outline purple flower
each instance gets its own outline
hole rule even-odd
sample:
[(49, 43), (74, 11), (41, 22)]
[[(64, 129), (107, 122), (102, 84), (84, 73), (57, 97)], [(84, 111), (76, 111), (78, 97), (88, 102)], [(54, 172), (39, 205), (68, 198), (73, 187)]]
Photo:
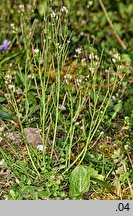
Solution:
[(0, 45), (0, 49), (2, 52), (6, 52), (11, 43), (11, 41), (9, 41), (5, 39), (4, 38), (3, 43), (4, 44)]
[(109, 30), (108, 30), (104, 33), (108, 36), (112, 35), (111, 34)]

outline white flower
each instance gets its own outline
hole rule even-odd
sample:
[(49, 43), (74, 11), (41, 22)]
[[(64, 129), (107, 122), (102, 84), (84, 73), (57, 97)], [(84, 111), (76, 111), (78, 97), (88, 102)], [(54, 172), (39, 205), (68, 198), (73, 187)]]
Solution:
[(89, 58), (91, 61), (94, 57), (94, 54), (92, 53), (90, 53)]
[(20, 182), (18, 178), (15, 179), (15, 180), (17, 184), (20, 184)]
[(0, 166), (4, 165), (5, 162), (3, 158), (0, 162)]
[(127, 145), (124, 146), (125, 150), (128, 150), (129, 146)]
[(84, 63), (86, 60), (86, 58), (83, 58), (81, 61), (81, 63)]
[(12, 84), (8, 85), (8, 88), (14, 92), (15, 92), (15, 85), (10, 85)]
[(120, 61), (121, 57), (120, 59), (120, 54), (118, 53), (112, 54), (111, 52), (112, 60), (115, 64), (116, 61)]
[(113, 95), (112, 98), (114, 100), (117, 98)]
[(82, 50), (81, 48), (77, 48), (76, 50), (75, 48), (75, 52), (78, 54), (81, 54)]
[(4, 127), (0, 127), (0, 132), (3, 132), (4, 131)]
[(90, 67), (90, 70), (93, 74), (94, 72), (94, 68), (92, 67)]
[(122, 69), (124, 67), (121, 65), (116, 66), (119, 68), (117, 69)]
[(113, 57), (112, 60), (115, 64), (116, 60), (115, 57), (114, 59)]
[(5, 97), (8, 99), (10, 99), (10, 94), (5, 94)]
[(59, 109), (63, 111), (67, 109), (66, 108), (64, 105), (59, 105)]
[[(43, 145), (42, 144), (38, 144), (37, 147), (38, 150), (43, 151)], [(46, 148), (45, 146), (44, 149)]]
[(120, 60), (120, 55), (118, 53), (113, 56), (118, 60)]
[(30, 75), (29, 73), (28, 78), (32, 80), (34, 77), (31, 73)]
[(51, 14), (51, 18), (54, 18), (56, 15), (54, 11), (52, 11)]
[(95, 55), (95, 58), (98, 62), (99, 60), (99, 59), (98, 55)]
[(66, 12), (64, 13), (68, 14), (68, 10), (64, 5), (61, 9), (61, 12)]
[(24, 5), (22, 4), (20, 5), (19, 6), (20, 10), (17, 12), (24, 12)]
[(89, 8), (93, 5), (93, 1), (88, 1), (87, 8)]
[(86, 77), (87, 78), (89, 78), (90, 77), (89, 73)]
[(67, 85), (72, 78), (72, 75), (70, 74), (65, 74), (64, 78), (66, 83)]
[(81, 84), (82, 80), (77, 78), (76, 81), (78, 84)]
[(19, 6), (20, 9), (24, 9), (24, 5), (22, 4), (20, 5)]
[(44, 28), (43, 33), (46, 34), (46, 29), (45, 30)]
[(5, 76), (5, 80), (9, 82), (11, 82), (12, 78), (12, 76), (8, 74)]
[(72, 79), (72, 75), (71, 74), (67, 74), (63, 77), (66, 79), (70, 79), (71, 80)]
[(34, 53), (37, 54), (39, 53), (39, 49), (37, 47), (35, 50), (34, 48)]
[(81, 32), (80, 35), (83, 36), (86, 34), (83, 32)]

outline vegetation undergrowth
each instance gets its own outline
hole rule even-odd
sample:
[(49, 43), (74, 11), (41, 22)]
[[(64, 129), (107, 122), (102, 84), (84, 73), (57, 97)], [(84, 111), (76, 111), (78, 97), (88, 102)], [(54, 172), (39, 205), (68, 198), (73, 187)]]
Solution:
[[(67, 1), (39, 1), (27, 0), (19, 4), (13, 1), (3, 2), (0, 10), (1, 14), (0, 53), (0, 195), (1, 199), (14, 200), (61, 199), (65, 200), (70, 199), (133, 199), (133, 164), (132, 160), (133, 146), (133, 136), (132, 132), (133, 126), (132, 74), (132, 39), (128, 40), (132, 34), (131, 25), (133, 21), (131, 15), (133, 7), (129, 0), (126, 8), (124, 1), (116, 3), (116, 8), (106, 1), (102, 2), (85, 1), (81, 2), (77, 0), (71, 2)], [(125, 23), (120, 22), (121, 17), (125, 19)]]

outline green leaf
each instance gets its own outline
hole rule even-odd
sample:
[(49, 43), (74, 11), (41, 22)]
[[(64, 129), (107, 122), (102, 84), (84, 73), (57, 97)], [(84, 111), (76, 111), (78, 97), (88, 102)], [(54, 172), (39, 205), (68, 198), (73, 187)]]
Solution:
[(39, 14), (42, 16), (46, 14), (47, 6), (47, 0), (46, 2), (45, 0), (41, 2), (38, 7)]
[(17, 52), (11, 55), (6, 58), (4, 58), (1, 62), (0, 60), (0, 65), (1, 67), (4, 63), (9, 61), (9, 60), (14, 58), (21, 54), (20, 52)]
[(5, 120), (15, 120), (14, 117), (15, 116), (11, 114), (7, 111), (0, 108), (0, 119)]
[(130, 116), (133, 111), (133, 97), (131, 96), (124, 104), (124, 111), (126, 115)]
[(91, 179), (94, 178), (96, 178), (102, 180), (104, 179), (104, 176), (103, 176), (97, 173), (99, 172), (93, 168), (89, 166), (87, 169)]
[(0, 103), (4, 102), (6, 99), (4, 97), (0, 97)]
[(120, 2), (118, 5), (118, 8), (120, 13), (122, 17), (122, 18), (126, 18), (126, 10), (127, 10), (124, 4), (125, 3)]
[(119, 102), (114, 106), (114, 110), (116, 113), (120, 111), (122, 108), (122, 101)]
[(106, 182), (98, 178), (96, 178), (92, 177), (91, 180), (96, 182), (103, 187), (108, 190), (110, 189), (110, 185)]
[(77, 198), (81, 198), (83, 194), (84, 193), (88, 191), (90, 186), (90, 175), (86, 167), (84, 166), (77, 166), (72, 172), (70, 176), (70, 192), (69, 190), (70, 197), (75, 199)]

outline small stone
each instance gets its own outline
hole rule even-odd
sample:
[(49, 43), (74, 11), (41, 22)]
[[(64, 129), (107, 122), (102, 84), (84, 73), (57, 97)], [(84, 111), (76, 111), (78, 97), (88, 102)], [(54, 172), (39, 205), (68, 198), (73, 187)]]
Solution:
[[(29, 143), (36, 146), (40, 144), (42, 144), (42, 140), (40, 132), (38, 128), (24, 128), (24, 132), (28, 142)], [(21, 134), (17, 131), (13, 132), (9, 132), (5, 133), (5, 136), (4, 136), (9, 142), (13, 142), (13, 143), (18, 145), (22, 143), (21, 138)], [(3, 140), (1, 136), (0, 138), (0, 143)]]
[(42, 140), (39, 129), (37, 128), (24, 128), (24, 132), (27, 138), (27, 140), (30, 144), (37, 145), (42, 143)]

